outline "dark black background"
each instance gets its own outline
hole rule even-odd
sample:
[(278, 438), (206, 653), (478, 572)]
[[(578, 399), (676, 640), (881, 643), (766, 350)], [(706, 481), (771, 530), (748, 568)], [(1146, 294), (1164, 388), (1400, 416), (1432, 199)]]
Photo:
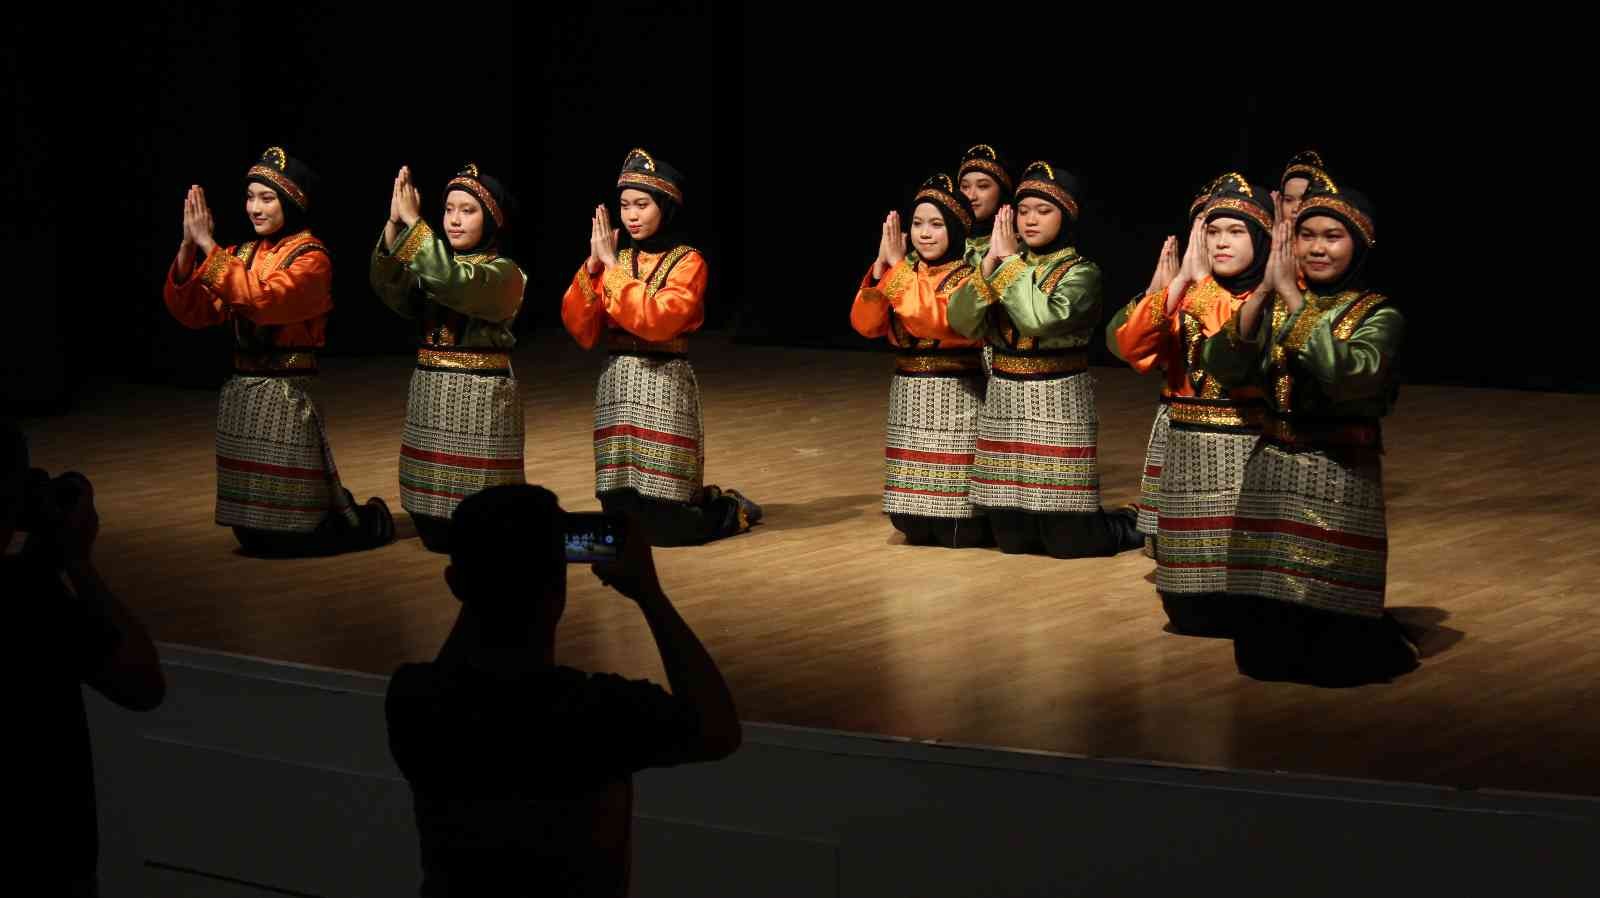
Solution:
[[(1231, 35), (1150, 35), (1147, 28), (1046, 20), (990, 34), (976, 23), (920, 26), (904, 8), (848, 18), (799, 6), (747, 11), (741, 4), (537, 7), (490, 2), (419, 12), (359, 3), (308, 8), (220, 3), (101, 13), (70, 34), (58, 24), (19, 24), (4, 55), (16, 101), (17, 163), (6, 171), (8, 245), (25, 261), (11, 286), (12, 348), (0, 370), (8, 403), (62, 411), (97, 373), (198, 387), (217, 383), (226, 371), (227, 333), (186, 331), (163, 310), (159, 284), (179, 242), (182, 195), (191, 182), (207, 187), (224, 243), (245, 237), (241, 175), (267, 144), (281, 144), (321, 172), (316, 229), (336, 260), (330, 354), (405, 353), (413, 335), (367, 288), (366, 269), (396, 168), (409, 163), (424, 189), (425, 213), (437, 215), (439, 186), (467, 159), (507, 181), (522, 203), (507, 249), (530, 276), (520, 331), (559, 328), (559, 295), (584, 255), (591, 207), (612, 197), (615, 172), (629, 147), (643, 145), (689, 174), (687, 225), (714, 272), (706, 325), (748, 341), (861, 348), (846, 319), (857, 280), (875, 255), (878, 221), (932, 171), (953, 171), (968, 144), (991, 142), (1016, 163), (1046, 157), (1086, 182), (1080, 246), (1106, 273), (1106, 316), (1146, 284), (1163, 236), (1182, 230), (1184, 210), (1198, 186), (1229, 168), (1269, 183), (1296, 149), (1318, 148), (1337, 178), (1377, 202), (1379, 243), (1370, 274), (1408, 315), (1402, 371), (1409, 382), (1588, 390), (1582, 352), (1556, 351), (1522, 322), (1564, 297), (1538, 285), (1554, 227), (1535, 211), (1574, 166), (1556, 141), (1568, 132), (1542, 77), (1396, 32), (1322, 36), (1302, 48)], [(994, 39), (983, 65), (963, 63)]]

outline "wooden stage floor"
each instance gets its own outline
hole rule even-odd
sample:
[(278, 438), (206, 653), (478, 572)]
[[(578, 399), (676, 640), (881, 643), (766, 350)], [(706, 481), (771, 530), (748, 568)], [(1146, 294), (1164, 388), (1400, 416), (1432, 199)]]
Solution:
[[(879, 511), (883, 424), (891, 359), (881, 354), (740, 346), (713, 334), (697, 339), (694, 359), (705, 398), (709, 482), (738, 487), (766, 507), (768, 521), (749, 534), (703, 547), (656, 550), (663, 584), (726, 671), (744, 719), (911, 738), (1219, 767), (1290, 771), (1487, 788), (1600, 795), (1600, 477), (1600, 397), (1408, 386), (1386, 431), (1391, 541), (1388, 605), (1422, 635), (1423, 667), (1395, 683), (1341, 690), (1251, 681), (1235, 672), (1230, 642), (1167, 634), (1148, 559), (1137, 553), (1074, 561), (905, 546)], [(273, 561), (240, 556), (230, 531), (212, 524), (214, 392), (100, 382), (69, 417), (28, 421), (36, 466), (84, 471), (95, 481), (102, 524), (97, 558), (106, 577), (163, 641), (308, 664), (386, 674), (403, 661), (431, 657), (457, 610), (442, 580), (443, 558), (424, 551), (399, 507), (396, 469), (410, 358), (326, 358), (318, 392), (343, 480), (361, 498), (378, 493), (395, 509), (403, 539), (380, 550), (328, 559)], [(604, 356), (580, 351), (561, 334), (542, 334), (516, 352), (526, 411), (528, 480), (551, 487), (571, 510), (596, 509), (590, 441), (593, 388)], [(644, 622), (632, 605), (574, 566), (557, 656), (561, 663), (665, 681)], [(1097, 368), (1104, 503), (1133, 501), (1158, 383), (1123, 369)]]

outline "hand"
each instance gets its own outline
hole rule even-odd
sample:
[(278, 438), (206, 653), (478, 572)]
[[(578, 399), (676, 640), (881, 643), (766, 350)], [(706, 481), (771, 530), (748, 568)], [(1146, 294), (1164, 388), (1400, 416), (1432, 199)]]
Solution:
[(1170, 236), (1164, 241), (1158, 256), (1158, 262), (1155, 268), (1150, 282), (1145, 292), (1147, 296), (1163, 290), (1172, 282), (1176, 275), (1178, 266), (1176, 248), (1176, 237)]
[(63, 480), (77, 487), (77, 496), (71, 503), (48, 511), (55, 533), (54, 542), (61, 554), (61, 560), (67, 563), (89, 560), (98, 533), (99, 521), (94, 504), (94, 493), (92, 485), (86, 477), (76, 472), (67, 472), (50, 485), (55, 489)]
[(191, 187), (191, 195), (193, 199), (193, 213), (190, 219), (191, 240), (194, 246), (202, 252), (209, 255), (216, 247), (213, 235), (214, 227), (212, 214), (207, 203), (203, 189), (196, 185)]
[(185, 195), (182, 224), (182, 236), (180, 246), (180, 251), (188, 250), (192, 251), (195, 245), (192, 222), (195, 214), (194, 199), (196, 187), (192, 185)]
[(597, 206), (591, 238), (591, 256), (605, 269), (609, 269), (617, 265), (616, 246), (620, 232), (611, 226), (607, 209), (603, 205)]
[(393, 182), (390, 205), (388, 215), (388, 222), (397, 225), (402, 223), (400, 211), (400, 196), (404, 170), (402, 167), (401, 173), (397, 174)]
[(625, 516), (626, 524), (623, 550), (620, 559), (610, 562), (601, 562), (591, 565), (591, 570), (602, 583), (636, 602), (646, 601), (662, 594), (652, 555), (650, 534), (641, 519), (629, 513)]
[(420, 195), (411, 180), (411, 174), (408, 167), (402, 167), (401, 171), (399, 191), (396, 200), (396, 210), (400, 219), (406, 227), (411, 227), (421, 218)]
[(1018, 252), (1018, 240), (1014, 223), (1014, 212), (1011, 206), (1006, 205), (997, 210), (989, 254), (997, 260), (1002, 260)]
[(907, 239), (901, 228), (898, 212), (891, 211), (885, 224), (884, 242), (882, 252), (883, 259), (887, 266), (894, 267), (904, 260), (907, 254)]
[(1298, 280), (1298, 261), (1295, 255), (1293, 232), (1287, 222), (1279, 221), (1273, 226), (1272, 245), (1266, 269), (1266, 278), (1275, 293), (1282, 298), (1291, 313), (1299, 311), (1305, 301)]
[(1188, 284), (1195, 284), (1202, 281), (1211, 274), (1211, 265), (1206, 236), (1206, 224), (1202, 219), (1194, 223), (1191, 231), (1189, 247), (1184, 259), (1182, 277)]

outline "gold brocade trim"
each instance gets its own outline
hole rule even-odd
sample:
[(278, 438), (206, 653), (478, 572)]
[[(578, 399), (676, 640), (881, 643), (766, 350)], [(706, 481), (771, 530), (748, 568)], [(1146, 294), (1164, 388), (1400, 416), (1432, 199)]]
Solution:
[[(645, 290), (647, 298), (652, 297), (664, 286), (671, 271), (681, 259), (694, 250), (686, 245), (680, 245), (670, 250), (662, 256), (645, 282)], [(616, 266), (612, 269), (612, 273), (619, 273), (624, 281), (635, 279), (639, 261), (644, 256), (631, 247), (618, 252)], [(613, 284), (609, 273), (604, 284), (609, 293), (619, 293), (625, 284)]]
[(592, 276), (589, 272), (586, 263), (578, 274), (577, 279), (579, 283), (581, 292), (587, 305), (592, 305), (598, 298), (594, 290)]
[(1044, 255), (1038, 255), (1029, 250), (1025, 249), (1022, 256), (1028, 264), (1042, 268), (1062, 259), (1070, 257), (1076, 254), (1075, 248), (1068, 246)]
[(915, 276), (910, 258), (906, 257), (896, 264), (882, 290), (891, 301), (903, 295)]
[(1040, 291), (1048, 295), (1053, 292), (1056, 287), (1066, 274), (1079, 263), (1082, 259), (1073, 258), (1051, 272), (1040, 284)]
[(647, 341), (623, 330), (612, 330), (607, 332), (607, 347), (610, 352), (630, 354), (653, 354), (688, 355), (689, 343), (687, 337), (679, 337), (664, 341)]
[(476, 178), (463, 175), (459, 175), (447, 183), (445, 194), (458, 187), (465, 190), (479, 201), (490, 212), (491, 216), (498, 227), (503, 227), (505, 223), (504, 214), (501, 208), (492, 195)]
[(269, 182), (279, 191), (289, 196), (294, 203), (303, 211), (308, 211), (308, 199), (306, 195), (296, 183), (287, 177), (284, 173), (264, 164), (256, 164), (250, 168), (247, 174), (247, 179), (259, 177)]
[(1186, 402), (1182, 397), (1172, 397), (1168, 402), (1170, 423), (1200, 426), (1262, 429), (1264, 420), (1264, 409), (1258, 404), (1206, 404)]
[(1380, 294), (1372, 293), (1360, 297), (1342, 313), (1333, 328), (1333, 336), (1342, 341), (1350, 340), (1359, 326), (1378, 305), (1386, 301), (1386, 297)]
[[(1291, 402), (1293, 382), (1287, 366), (1284, 348), (1281, 342), (1273, 342), (1270, 351), (1271, 360), (1269, 378), (1275, 401), (1275, 407), (1281, 411), (1289, 411)], [(1287, 322), (1288, 314), (1287, 304), (1280, 299), (1274, 302), (1269, 334), (1280, 333)]]
[(1074, 220), (1079, 218), (1079, 206), (1073, 197), (1060, 187), (1052, 182), (1035, 179), (1029, 179), (1022, 182), (1017, 191), (1019, 195), (1026, 191), (1033, 191), (1043, 195), (1059, 206)]
[(318, 367), (316, 354), (310, 351), (251, 353), (235, 352), (233, 365), (236, 372), (245, 373), (295, 371), (316, 371)]
[(939, 355), (924, 355), (905, 353), (897, 355), (896, 366), (897, 373), (918, 375), (941, 374), (958, 375), (982, 371), (982, 354), (976, 351), (970, 353)]
[(1381, 448), (1381, 426), (1377, 420), (1334, 423), (1330, 426), (1308, 426), (1277, 415), (1267, 415), (1263, 422), (1262, 430), (1264, 435), (1279, 442), (1296, 446), (1317, 447), (1331, 446), (1376, 449)]
[(433, 236), (431, 229), (425, 221), (419, 219), (411, 229), (407, 238), (393, 254), (396, 259), (404, 264), (409, 264), (419, 252), (423, 242)]
[(1303, 307), (1288, 334), (1284, 336), (1281, 342), (1286, 349), (1299, 351), (1304, 348), (1317, 324), (1333, 309), (1348, 299), (1349, 294), (1340, 294), (1330, 297), (1322, 297), (1309, 293), (1304, 295)]
[[(1150, 302), (1146, 314), (1148, 325), (1154, 327), (1160, 325), (1167, 320), (1165, 290), (1162, 290), (1160, 301)], [(1142, 297), (1129, 303), (1126, 317), (1131, 320), (1136, 312), (1139, 304), (1144, 301)]]
[(620, 175), (616, 185), (619, 189), (632, 186), (649, 188), (665, 194), (670, 197), (681, 206), (685, 204), (681, 190), (670, 182), (657, 176), (637, 171), (625, 171)]
[(628, 272), (632, 258), (633, 250), (625, 249), (618, 254), (616, 264), (606, 272), (602, 280), (602, 286), (605, 296), (608, 301), (618, 297), (632, 278)]
[(1252, 203), (1233, 197), (1218, 197), (1210, 200), (1204, 208), (1204, 214), (1208, 218), (1217, 210), (1237, 212), (1245, 216), (1267, 230), (1272, 230), (1272, 223), (1270, 215), (1262, 208)]
[(199, 276), (200, 281), (210, 287), (215, 288), (219, 287), (225, 271), (228, 266), (230, 259), (229, 255), (218, 247), (208, 256)]
[(974, 171), (980, 171), (991, 176), (1009, 193), (1012, 189), (1013, 183), (1010, 177), (998, 163), (988, 159), (980, 158), (972, 158), (965, 161), (958, 170), (958, 180), (968, 173)]
[(471, 371), (496, 370), (509, 370), (511, 365), (510, 354), (503, 352), (465, 352), (428, 348), (418, 348), (416, 362), (420, 366)]
[[(961, 222), (966, 230), (971, 230), (974, 225), (973, 217), (956, 199), (953, 192), (933, 187), (924, 187), (915, 194), (913, 201), (913, 211), (918, 204), (926, 200), (932, 201), (952, 212)], [(940, 175), (940, 177), (948, 181), (948, 176)]]
[(1013, 355), (997, 349), (993, 354), (991, 365), (993, 371), (1004, 374), (1017, 375), (1068, 374), (1088, 370), (1088, 355), (1086, 351), (1071, 351), (1046, 355)]
[(1028, 263), (1020, 257), (1012, 257), (997, 270), (992, 278), (987, 281), (989, 291), (994, 300), (998, 300), (1001, 293), (1005, 291), (1029, 269)]
[(860, 293), (863, 301), (875, 303), (887, 302), (887, 298), (881, 289), (877, 287), (866, 287), (861, 289)]
[(936, 282), (935, 293), (948, 299), (947, 295), (957, 289), (976, 270), (962, 259), (939, 266), (931, 266), (926, 270), (930, 278), (941, 278)]
[(1375, 245), (1375, 229), (1371, 219), (1339, 196), (1319, 194), (1303, 200), (1296, 216), (1297, 222), (1309, 216), (1314, 209), (1325, 209), (1336, 212), (1350, 220), (1360, 232), (1370, 248)]

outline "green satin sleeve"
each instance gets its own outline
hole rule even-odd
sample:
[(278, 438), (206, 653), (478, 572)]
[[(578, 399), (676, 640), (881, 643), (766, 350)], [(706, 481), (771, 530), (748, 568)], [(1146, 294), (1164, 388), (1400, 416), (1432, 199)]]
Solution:
[(1101, 271), (1095, 263), (1080, 259), (1046, 294), (1041, 288), (1041, 283), (1049, 280), (1050, 271), (1040, 270), (1035, 278), (1032, 267), (1022, 257), (1013, 257), (997, 269), (989, 283), (1020, 334), (1037, 338), (1055, 347), (1073, 347), (1086, 346), (1099, 320), (1102, 291)]
[(502, 257), (487, 258), (454, 255), (444, 240), (435, 235), (426, 223), (420, 220), (398, 237), (398, 248), (393, 255), (420, 281), (431, 300), (445, 307), (473, 318), (491, 322), (505, 322), (514, 318), (521, 305), (526, 279), (519, 267), (509, 259)]
[(1203, 367), (1219, 384), (1231, 389), (1255, 384), (1263, 379), (1262, 366), (1269, 356), (1264, 351), (1270, 329), (1274, 303), (1278, 300), (1274, 297), (1263, 303), (1255, 335), (1245, 338), (1239, 331), (1240, 315), (1237, 310), (1220, 331), (1205, 342), (1202, 352)]
[(373, 290), (384, 304), (404, 318), (415, 319), (418, 315), (419, 296), (414, 292), (417, 287), (417, 278), (407, 270), (405, 266), (392, 255), (384, 243), (384, 237), (381, 233), (371, 255), (369, 277)]
[(947, 320), (951, 329), (969, 338), (982, 340), (988, 332), (988, 300), (983, 293), (981, 272), (976, 272), (952, 293), (947, 303)]
[(1301, 345), (1285, 344), (1286, 353), (1291, 355), (1297, 373), (1314, 380), (1330, 414), (1384, 415), (1388, 409), (1388, 397), (1394, 378), (1394, 366), (1404, 334), (1404, 317), (1397, 309), (1381, 306), (1370, 313), (1345, 340), (1336, 338), (1333, 332), (1337, 314), (1323, 315)]

